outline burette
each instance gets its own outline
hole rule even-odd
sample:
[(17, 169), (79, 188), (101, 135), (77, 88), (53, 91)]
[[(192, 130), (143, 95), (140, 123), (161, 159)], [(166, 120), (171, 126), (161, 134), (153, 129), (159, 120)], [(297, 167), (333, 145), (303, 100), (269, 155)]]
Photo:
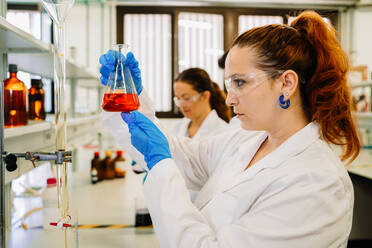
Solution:
[[(66, 79), (66, 69), (65, 46), (65, 20), (74, 3), (74, 0), (41, 0), (42, 4), (51, 18), (53, 19), (54, 31), (54, 52), (53, 50), (54, 58), (54, 73), (55, 95), (55, 121), (56, 151), (66, 151), (67, 136), (66, 129), (65, 89)], [(56, 165), (57, 177), (58, 208), (61, 216), (57, 226), (60, 227), (68, 226), (71, 217), (69, 214), (69, 196), (68, 187), (69, 183), (68, 178), (68, 164), (64, 161), (62, 164)]]

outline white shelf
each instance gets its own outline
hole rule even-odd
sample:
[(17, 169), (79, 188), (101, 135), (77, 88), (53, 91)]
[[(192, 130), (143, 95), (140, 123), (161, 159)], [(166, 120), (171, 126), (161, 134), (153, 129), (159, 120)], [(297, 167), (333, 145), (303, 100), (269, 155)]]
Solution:
[[(8, 54), (8, 64), (17, 64), (19, 69), (20, 70), (31, 73), (40, 75), (44, 77), (53, 78), (53, 46), (37, 39), (30, 34), (9, 23), (4, 17), (0, 17), (0, 51)], [(69, 60), (66, 60), (66, 70), (67, 74), (66, 77), (72, 79), (80, 79), (95, 80), (98, 86), (98, 75), (81, 66), (77, 65)]]
[[(15, 153), (33, 152), (37, 151), (44, 152), (55, 152), (55, 137), (54, 124), (46, 121), (41, 122), (33, 123), (27, 126), (5, 129), (4, 140), (5, 148), (4, 146), (4, 151)], [(100, 126), (99, 115), (95, 115), (93, 116), (83, 117), (71, 119), (67, 121), (67, 137), (68, 143), (67, 142), (68, 148), (77, 147), (90, 142), (96, 138), (95, 132), (99, 131)], [(31, 162), (21, 158), (17, 160), (18, 167), (16, 171), (10, 172), (6, 171), (5, 176), (5, 184), (16, 178), (33, 169)]]
[(358, 83), (352, 84), (352, 88), (365, 87), (367, 87), (372, 86), (372, 81), (362, 81), (364, 82), (360, 82)]
[(358, 123), (358, 126), (362, 128), (372, 128), (372, 112), (356, 112), (355, 115), (357, 119)]
[(43, 42), (37, 39), (30, 34), (7, 22), (5, 18), (0, 17), (0, 47), (3, 51), (14, 52), (40, 53), (48, 53), (51, 49), (51, 45)]

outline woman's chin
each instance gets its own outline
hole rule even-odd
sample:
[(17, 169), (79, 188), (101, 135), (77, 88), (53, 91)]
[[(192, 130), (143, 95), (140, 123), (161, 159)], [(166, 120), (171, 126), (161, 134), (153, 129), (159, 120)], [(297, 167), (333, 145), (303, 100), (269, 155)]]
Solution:
[(258, 128), (253, 125), (251, 124), (253, 123), (249, 123), (245, 121), (241, 121), (241, 128), (245, 130), (251, 130), (249, 131), (258, 130), (260, 129)]
[(189, 118), (190, 120), (191, 115), (189, 111), (187, 112), (183, 112), (184, 117)]

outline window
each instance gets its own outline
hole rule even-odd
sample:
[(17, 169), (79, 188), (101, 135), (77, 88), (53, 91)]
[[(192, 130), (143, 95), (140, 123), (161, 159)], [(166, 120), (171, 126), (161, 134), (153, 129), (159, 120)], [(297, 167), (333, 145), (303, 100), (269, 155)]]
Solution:
[(283, 17), (281, 16), (270, 16), (252, 15), (240, 15), (239, 18), (239, 34), (241, 34), (246, 31), (253, 28), (266, 25), (273, 24), (283, 24)]
[(171, 94), (172, 87), (171, 50), (171, 24), (171, 16), (168, 14), (126, 14), (124, 17), (124, 42), (132, 47), (132, 50), (139, 61), (142, 72), (142, 79), (143, 83), (155, 105), (156, 111), (168, 112), (172, 110), (172, 92)]
[(213, 81), (219, 84), (222, 89), (223, 87), (223, 72), (218, 68), (218, 64), (217, 62), (220, 56), (224, 53), (223, 46), (223, 15), (198, 13), (180, 12), (178, 19), (178, 71), (181, 72), (186, 69), (193, 67), (199, 67), (207, 71)]

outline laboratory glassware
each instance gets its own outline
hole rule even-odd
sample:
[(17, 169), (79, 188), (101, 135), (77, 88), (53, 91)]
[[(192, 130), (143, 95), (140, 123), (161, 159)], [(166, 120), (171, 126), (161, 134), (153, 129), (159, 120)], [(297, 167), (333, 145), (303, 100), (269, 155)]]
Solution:
[(138, 227), (144, 226), (148, 226), (152, 225), (152, 222), (151, 217), (149, 212), (147, 203), (143, 195), (141, 195), (135, 198), (135, 226)]
[[(56, 151), (66, 151), (67, 136), (66, 125), (66, 112), (64, 94), (65, 94), (66, 74), (65, 41), (65, 21), (68, 14), (74, 3), (74, 0), (41, 0), (42, 4), (51, 18), (53, 19), (54, 35), (53, 57), (55, 94), (55, 125), (56, 147)], [(75, 233), (72, 228), (72, 220), (77, 220), (76, 216), (71, 213), (70, 208), (69, 194), (68, 187), (69, 187), (68, 172), (69, 172), (67, 162), (63, 162), (62, 164), (56, 165), (57, 175), (57, 181), (58, 207), (61, 217), (55, 222), (57, 227), (62, 228), (64, 237), (64, 243), (65, 247), (70, 247), (68, 235)]]
[(23, 82), (17, 78), (17, 65), (13, 64), (9, 64), (9, 70), (10, 76), (4, 83), (4, 127), (6, 128), (26, 125), (28, 122), (26, 107), (26, 101), (27, 89)]
[(28, 101), (29, 105), (28, 118), (31, 120), (45, 120), (46, 117), (44, 105), (44, 91), (42, 88), (42, 81), (39, 79), (31, 79), (31, 87), (28, 91)]
[(125, 177), (126, 173), (125, 168), (125, 161), (126, 161), (124, 157), (122, 156), (123, 152), (120, 150), (117, 151), (117, 156), (115, 158), (112, 163), (114, 164), (115, 175), (117, 178), (121, 178)]
[(107, 179), (111, 179), (115, 178), (115, 174), (114, 165), (112, 159), (111, 160), (112, 152), (109, 150), (107, 150), (105, 154), (106, 154), (106, 156), (102, 161), (102, 166), (104, 169), (103, 176), (105, 180)]
[(115, 60), (115, 70), (110, 73), (106, 89), (103, 100), (102, 106), (103, 110), (111, 112), (128, 112), (136, 110), (139, 108), (139, 102), (138, 97), (131, 73), (127, 64), (126, 63), (127, 54), (129, 49), (129, 46), (125, 44), (114, 44), (112, 47)]
[(91, 161), (91, 182), (92, 184), (96, 184), (98, 181), (98, 169), (100, 161), (99, 154), (99, 152), (95, 152), (94, 154), (94, 158)]

